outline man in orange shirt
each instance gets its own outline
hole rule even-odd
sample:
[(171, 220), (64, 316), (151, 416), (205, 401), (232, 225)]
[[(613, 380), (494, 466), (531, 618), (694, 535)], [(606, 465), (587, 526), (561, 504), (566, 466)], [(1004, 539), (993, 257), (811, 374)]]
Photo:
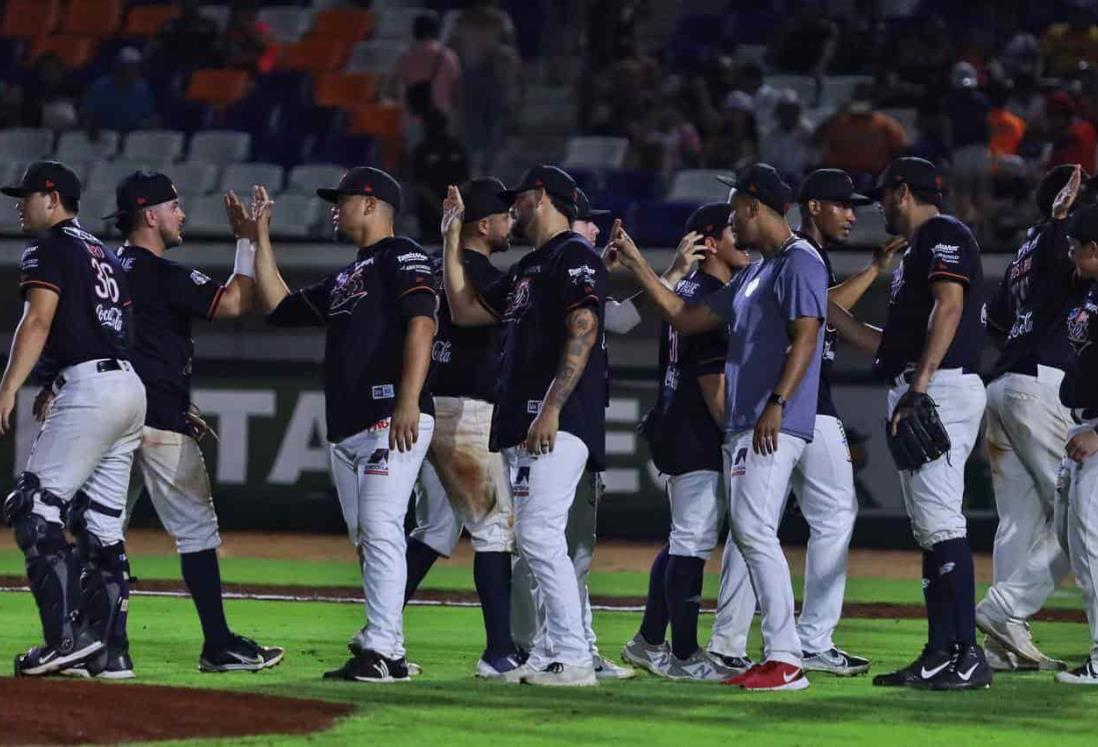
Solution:
[(1063, 164), (1079, 164), (1084, 171), (1092, 174), (1095, 170), (1098, 135), (1091, 123), (1076, 116), (1076, 104), (1069, 94), (1063, 91), (1056, 91), (1047, 98), (1046, 110), (1048, 129), (1048, 137), (1053, 145), (1046, 166), (1050, 168)]
[(893, 158), (900, 155), (906, 145), (906, 134), (902, 125), (890, 116), (872, 109), (867, 86), (859, 86), (845, 108), (827, 121), (816, 131), (817, 144), (822, 154), (822, 166), (870, 174), (877, 174), (883, 171)]

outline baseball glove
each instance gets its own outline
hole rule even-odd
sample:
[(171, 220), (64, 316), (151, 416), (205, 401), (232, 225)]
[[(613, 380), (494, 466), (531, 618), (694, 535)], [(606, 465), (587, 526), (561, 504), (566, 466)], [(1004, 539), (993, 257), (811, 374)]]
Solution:
[(897, 422), (895, 435), (892, 431), (891, 421), (886, 423), (886, 437), (891, 454), (899, 470), (914, 470), (947, 454), (951, 447), (950, 438), (938, 415), (936, 404), (928, 394), (909, 391), (900, 398), (895, 410), (910, 409), (910, 413)]

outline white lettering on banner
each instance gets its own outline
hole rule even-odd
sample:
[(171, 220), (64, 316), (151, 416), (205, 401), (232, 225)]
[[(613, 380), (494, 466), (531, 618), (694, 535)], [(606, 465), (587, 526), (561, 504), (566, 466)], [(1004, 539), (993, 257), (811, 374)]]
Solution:
[(329, 460), (326, 439), (325, 400), (323, 393), (304, 391), (300, 395), (286, 429), (267, 481), (274, 484), (295, 485), (304, 471), (325, 473), (329, 472)]
[(224, 484), (242, 484), (246, 482), (248, 459), (248, 419), (252, 416), (274, 416), (276, 411), (275, 393), (269, 390), (223, 389), (196, 389), (191, 398), (204, 414), (217, 417), (218, 421), (216, 426), (219, 436), (217, 444), (217, 471), (214, 482)]

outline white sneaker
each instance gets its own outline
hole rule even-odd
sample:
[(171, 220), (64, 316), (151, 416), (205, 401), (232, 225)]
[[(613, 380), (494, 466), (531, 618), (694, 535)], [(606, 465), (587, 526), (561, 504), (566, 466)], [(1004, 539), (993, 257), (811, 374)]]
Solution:
[(1070, 671), (1064, 671), (1058, 672), (1055, 676), (1056, 681), (1064, 684), (1079, 685), (1098, 685), (1098, 666), (1096, 666), (1093, 659), (1088, 659), (1083, 665)]
[(631, 640), (624, 645), (620, 657), (625, 661), (658, 676), (665, 657), (670, 655), (670, 648), (666, 642), (656, 645), (652, 645), (646, 642), (639, 632)]
[(591, 665), (578, 665), (553, 662), (540, 671), (536, 671), (523, 677), (522, 681), (527, 684), (540, 686), (559, 687), (581, 687), (594, 686), (598, 684), (594, 669)]
[(530, 676), (538, 671), (528, 661), (516, 668), (506, 672), (498, 677), (493, 678), (511, 684), (519, 684), (525, 682), (526, 677)]
[(990, 636), (985, 636), (983, 644), (986, 660), (993, 671), (1000, 672), (1017, 671), (1023, 669), (1036, 670), (1036, 665), (1026, 659), (1024, 668), (1017, 655), (1007, 649), (996, 639)]
[(862, 657), (855, 656), (837, 648), (833, 647), (827, 650), (818, 652), (802, 652), (802, 668), (806, 671), (815, 671), (828, 673), (838, 676), (854, 676), (864, 674), (870, 669), (870, 661)]
[(523, 666), (514, 654), (496, 658), (491, 661), (487, 660), (482, 656), (478, 661), (476, 666), (475, 675), (477, 678), (501, 680), (506, 678), (509, 673)]
[(742, 672), (727, 667), (717, 659), (699, 648), (688, 659), (680, 659), (670, 652), (662, 661), (662, 665), (657, 673), (658, 676), (673, 680), (712, 681), (719, 682), (736, 676)]
[(999, 620), (989, 613), (983, 602), (976, 607), (975, 618), (978, 628), (990, 637), (996, 639), (1007, 649), (1017, 656), (1019, 667), (1025, 668), (1027, 662), (1042, 670), (1057, 671), (1066, 669), (1066, 663), (1051, 658), (1042, 653), (1034, 644), (1028, 622), (1020, 620)]
[(592, 664), (597, 680), (622, 680), (631, 679), (636, 676), (636, 670), (631, 667), (620, 666), (608, 659), (597, 654), (592, 657)]

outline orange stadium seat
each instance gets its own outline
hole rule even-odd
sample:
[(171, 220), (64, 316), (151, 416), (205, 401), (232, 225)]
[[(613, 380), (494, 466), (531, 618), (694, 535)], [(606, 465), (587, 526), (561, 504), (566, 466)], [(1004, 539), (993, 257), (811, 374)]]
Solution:
[(383, 163), (386, 169), (394, 169), (398, 167), (403, 150), (404, 132), (404, 108), (400, 103), (384, 102), (377, 102), (358, 107), (351, 113), (351, 132), (358, 134), (369, 134), (375, 137), (379, 143)]
[(36, 38), (28, 56), (28, 61), (32, 62), (44, 53), (52, 53), (57, 55), (64, 66), (70, 69), (74, 69), (82, 67), (90, 62), (93, 56), (97, 45), (96, 40), (88, 37), (65, 35), (54, 35)]
[(240, 100), (246, 96), (251, 86), (251, 76), (247, 71), (232, 69), (202, 69), (196, 71), (191, 75), (186, 93), (186, 99), (221, 108), (226, 107)]
[(352, 44), (367, 38), (372, 34), (374, 27), (374, 13), (368, 9), (342, 8), (329, 8), (320, 11), (315, 15), (309, 37), (318, 38), (323, 38), (330, 41), (338, 41)]
[(327, 39), (319, 38), (309, 38), (287, 45), (284, 49), (280, 67), (316, 73), (327, 72), (333, 72), (341, 69), (345, 63), (349, 52), (349, 44), (341, 42), (333, 42)]
[(122, 0), (71, 0), (62, 17), (60, 33), (103, 37), (113, 35), (120, 27), (123, 5)]
[(57, 26), (61, 16), (61, 0), (7, 0), (0, 36), (25, 38), (42, 36), (51, 33)]
[(178, 16), (180, 10), (174, 5), (168, 4), (164, 5), (150, 5), (133, 7), (128, 13), (122, 34), (129, 37), (148, 37), (155, 36), (166, 22)]
[(373, 73), (358, 73), (330, 72), (318, 74), (314, 79), (314, 100), (318, 105), (352, 110), (376, 99), (381, 76)]

